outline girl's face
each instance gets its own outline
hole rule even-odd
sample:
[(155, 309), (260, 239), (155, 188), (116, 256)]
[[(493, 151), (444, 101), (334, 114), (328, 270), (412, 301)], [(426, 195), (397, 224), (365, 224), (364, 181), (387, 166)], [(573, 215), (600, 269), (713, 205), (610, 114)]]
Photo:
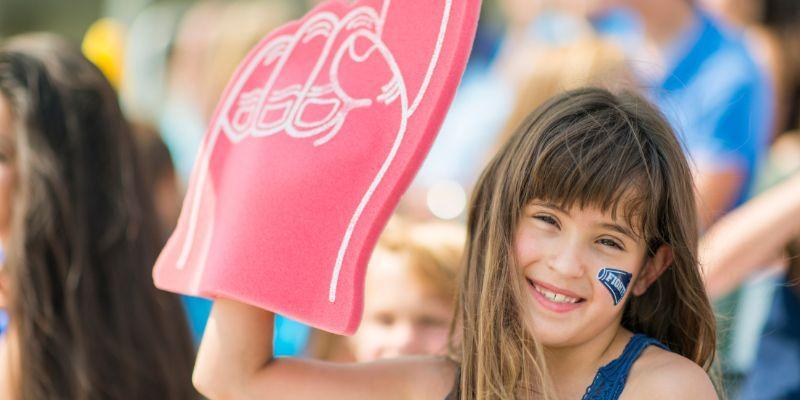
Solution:
[(6, 243), (10, 229), (10, 225), (12, 200), (12, 196), (16, 172), (14, 163), (15, 155), (15, 136), (13, 130), (13, 122), (11, 108), (6, 98), (0, 93), (0, 243)]
[[(669, 262), (667, 253), (660, 249), (654, 257), (645, 257), (646, 245), (621, 218), (613, 219), (609, 214), (592, 207), (563, 209), (552, 203), (535, 200), (526, 206), (516, 232), (514, 250), (517, 263), (521, 269), (530, 301), (527, 301), (533, 334), (544, 346), (554, 348), (575, 346), (619, 327), (626, 299), (632, 295), (641, 295)], [(615, 305), (611, 292), (597, 278), (601, 268), (612, 268), (633, 274), (623, 298)], [(646, 264), (646, 276), (639, 276)]]
[(453, 313), (453, 305), (422, 284), (412, 274), (408, 255), (387, 251), (377, 246), (373, 254), (366, 278), (366, 292), (363, 319), (358, 331), (350, 339), (350, 346), (357, 361), (361, 362), (407, 355), (421, 355), (444, 354), (447, 343), (450, 323)]

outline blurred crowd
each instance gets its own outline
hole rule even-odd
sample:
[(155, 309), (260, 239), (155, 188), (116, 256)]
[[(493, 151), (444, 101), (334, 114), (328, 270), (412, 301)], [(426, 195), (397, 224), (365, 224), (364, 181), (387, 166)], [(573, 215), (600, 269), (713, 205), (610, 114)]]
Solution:
[[(790, 0), (486, 0), (468, 67), (438, 138), (379, 241), (368, 267), (363, 322), (354, 337), (338, 337), (281, 317), (275, 324), (276, 355), (301, 355), (339, 361), (364, 361), (410, 354), (444, 354), (448, 341), (464, 236), (465, 208), (478, 173), (528, 112), (561, 91), (584, 86), (637, 90), (656, 104), (672, 124), (692, 162), (702, 227), (701, 256), (709, 294), (715, 303), (720, 331), (719, 367), (728, 397), (739, 399), (800, 399), (800, 216), (800, 37), (800, 1)], [(0, 239), (3, 245), (0, 303), (8, 312), (0, 321), (8, 330), (0, 359), (20, 364), (22, 390), (44, 399), (56, 389), (82, 399), (80, 393), (130, 393), (122, 381), (140, 377), (153, 390), (131, 398), (194, 398), (190, 380), (192, 345), (201, 337), (211, 305), (207, 300), (169, 295), (153, 289), (149, 271), (159, 250), (175, 225), (197, 150), (227, 81), (250, 48), (273, 29), (313, 8), (314, 1), (261, 0), (243, 1), (153, 2), (127, 18), (102, 18), (87, 28), (79, 44), (51, 34), (31, 33), (5, 38), (0, 48)], [(131, 373), (103, 370), (134, 354), (145, 361), (125, 362)], [(44, 136), (43, 124), (64, 124), (62, 137)], [(88, 344), (104, 342), (100, 355)], [(18, 235), (33, 239), (19, 245)]]

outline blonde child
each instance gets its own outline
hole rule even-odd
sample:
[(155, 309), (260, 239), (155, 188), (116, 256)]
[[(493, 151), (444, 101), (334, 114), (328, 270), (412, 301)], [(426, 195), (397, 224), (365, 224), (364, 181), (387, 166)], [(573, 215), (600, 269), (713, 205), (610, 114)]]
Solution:
[(349, 338), (318, 331), (311, 338), (309, 353), (316, 358), (328, 360), (363, 362), (408, 355), (446, 355), (449, 332), (452, 320), (457, 286), (457, 275), (462, 257), (466, 232), (460, 224), (449, 222), (415, 222), (396, 216), (390, 221), (380, 238), (371, 258), (366, 275), (365, 304), (362, 322), (357, 332)]

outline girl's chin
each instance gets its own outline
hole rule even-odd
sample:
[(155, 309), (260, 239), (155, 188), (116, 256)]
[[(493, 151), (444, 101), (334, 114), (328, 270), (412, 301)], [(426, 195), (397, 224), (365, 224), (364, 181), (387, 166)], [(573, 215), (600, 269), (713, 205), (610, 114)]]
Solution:
[(574, 327), (557, 324), (542, 322), (537, 325), (535, 321), (532, 330), (532, 334), (539, 344), (546, 347), (553, 348), (570, 347), (579, 341), (576, 337), (580, 331), (580, 330)]

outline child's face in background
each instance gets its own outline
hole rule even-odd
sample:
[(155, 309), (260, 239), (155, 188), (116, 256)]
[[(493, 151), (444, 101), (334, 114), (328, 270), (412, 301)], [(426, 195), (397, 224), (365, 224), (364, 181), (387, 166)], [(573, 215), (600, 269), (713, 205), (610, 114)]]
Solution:
[(374, 252), (368, 270), (366, 281), (364, 314), (361, 325), (355, 335), (348, 339), (355, 359), (360, 362), (406, 355), (418, 355), (445, 354), (450, 324), (453, 313), (453, 304), (438, 297), (434, 291), (425, 287), (413, 274), (408, 254), (394, 253), (377, 247)]
[[(633, 293), (635, 288), (638, 296), (648, 287), (637, 279), (644, 263), (646, 248), (643, 240), (637, 236), (619, 214), (616, 220), (611, 218), (611, 213), (604, 213), (593, 207), (581, 208), (576, 206), (564, 211), (555, 205), (535, 200), (526, 206), (516, 232), (514, 249), (516, 260), (525, 280), (525, 286), (530, 296), (528, 305), (534, 337), (545, 346), (555, 348), (579, 345), (619, 327), (625, 302)], [(615, 306), (611, 292), (597, 279), (598, 273), (603, 268), (613, 268), (631, 273), (633, 277), (623, 299)]]

